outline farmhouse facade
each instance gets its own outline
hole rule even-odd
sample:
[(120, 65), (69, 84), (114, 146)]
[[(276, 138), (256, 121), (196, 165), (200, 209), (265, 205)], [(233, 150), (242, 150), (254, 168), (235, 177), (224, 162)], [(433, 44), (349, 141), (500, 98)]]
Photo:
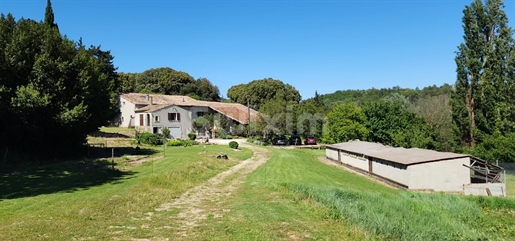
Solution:
[[(120, 127), (132, 128), (136, 128), (142, 131), (154, 133), (162, 133), (162, 128), (167, 127), (170, 131), (170, 138), (186, 139), (189, 132), (195, 132), (201, 136), (205, 134), (206, 130), (196, 130), (193, 125), (194, 119), (209, 114), (217, 114), (222, 115), (230, 119), (231, 125), (238, 124), (247, 125), (249, 122), (257, 117), (258, 112), (243, 105), (236, 103), (226, 103), (206, 101), (199, 101), (187, 96), (133, 93), (129, 93), (120, 95)], [(213, 129), (220, 128), (214, 124)]]
[(387, 146), (377, 143), (358, 141), (350, 141), (345, 143), (330, 145), (326, 149), (326, 158), (364, 174), (372, 176), (404, 189), (423, 191), (436, 191), (480, 195), (506, 196), (506, 186), (503, 182), (503, 168), (498, 166), (468, 155), (414, 148), (400, 148)]

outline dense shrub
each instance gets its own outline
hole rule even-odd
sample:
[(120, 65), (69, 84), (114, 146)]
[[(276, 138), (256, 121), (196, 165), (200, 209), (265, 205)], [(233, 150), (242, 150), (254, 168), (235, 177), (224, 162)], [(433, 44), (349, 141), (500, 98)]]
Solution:
[(253, 137), (249, 137), (249, 139), (248, 137), (246, 141), (249, 143), (254, 143), (254, 141), (255, 141)]
[(167, 142), (167, 146), (183, 146), (185, 147), (195, 145), (199, 145), (199, 142), (198, 142), (194, 140), (187, 140), (175, 139)]
[(225, 133), (219, 136), (221, 137), (219, 138), (224, 139), (233, 139), (232, 135), (229, 134), (225, 134)]
[(167, 142), (167, 146), (182, 146), (182, 140), (176, 139), (172, 140), (171, 140)]
[(229, 147), (233, 149), (238, 149), (239, 145), (236, 141), (232, 141), (230, 142), (229, 143)]
[(190, 132), (188, 135), (188, 138), (191, 140), (195, 140), (196, 138), (196, 134), (194, 132)]
[(137, 134), (136, 138), (143, 144), (154, 145), (162, 145), (163, 143), (163, 136), (160, 134), (156, 134), (144, 132), (145, 133), (141, 133)]

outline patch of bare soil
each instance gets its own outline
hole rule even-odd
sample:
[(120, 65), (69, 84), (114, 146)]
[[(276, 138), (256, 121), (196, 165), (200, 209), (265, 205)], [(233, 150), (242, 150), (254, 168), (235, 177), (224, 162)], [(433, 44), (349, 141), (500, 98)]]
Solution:
[(219, 174), (202, 184), (187, 191), (172, 202), (163, 204), (154, 210), (157, 212), (168, 211), (174, 209), (178, 209), (178, 214), (172, 216), (173, 222), (178, 235), (187, 236), (188, 232), (209, 216), (215, 218), (223, 216), (223, 214), (229, 211), (225, 202), (229, 196), (233, 195), (242, 185), (248, 175), (268, 160), (268, 150), (257, 146), (243, 145), (251, 149), (254, 153), (252, 157), (234, 166), (228, 170)]

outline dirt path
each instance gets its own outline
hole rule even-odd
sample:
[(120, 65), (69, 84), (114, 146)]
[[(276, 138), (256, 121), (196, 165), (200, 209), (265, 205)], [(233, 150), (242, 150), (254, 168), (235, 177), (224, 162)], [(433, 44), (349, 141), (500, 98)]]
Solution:
[(204, 183), (189, 190), (184, 193), (177, 199), (170, 203), (165, 203), (155, 209), (156, 212), (169, 211), (176, 208), (180, 213), (171, 217), (174, 221), (174, 229), (178, 229), (177, 235), (186, 236), (189, 230), (199, 224), (199, 222), (209, 217), (221, 217), (224, 213), (229, 211), (224, 203), (229, 196), (233, 195), (238, 188), (242, 186), (247, 176), (268, 160), (268, 150), (257, 146), (243, 145), (245, 147), (251, 149), (254, 153), (252, 157), (234, 166), (228, 170), (217, 175)]

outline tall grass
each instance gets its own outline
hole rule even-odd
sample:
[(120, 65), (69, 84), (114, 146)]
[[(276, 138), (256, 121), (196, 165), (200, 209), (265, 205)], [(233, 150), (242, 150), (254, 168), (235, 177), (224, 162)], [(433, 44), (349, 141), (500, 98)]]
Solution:
[(313, 199), (328, 207), (329, 216), (335, 219), (345, 219), (356, 225), (364, 228), (373, 234), (389, 239), (412, 240), (477, 240), (487, 237), (483, 232), (475, 228), (475, 223), (481, 219), (481, 210), (477, 204), (455, 195), (435, 194), (428, 194), (401, 192), (395, 196), (376, 193), (360, 192), (347, 189), (318, 189), (303, 185), (290, 185), (289, 188), (304, 198)]

